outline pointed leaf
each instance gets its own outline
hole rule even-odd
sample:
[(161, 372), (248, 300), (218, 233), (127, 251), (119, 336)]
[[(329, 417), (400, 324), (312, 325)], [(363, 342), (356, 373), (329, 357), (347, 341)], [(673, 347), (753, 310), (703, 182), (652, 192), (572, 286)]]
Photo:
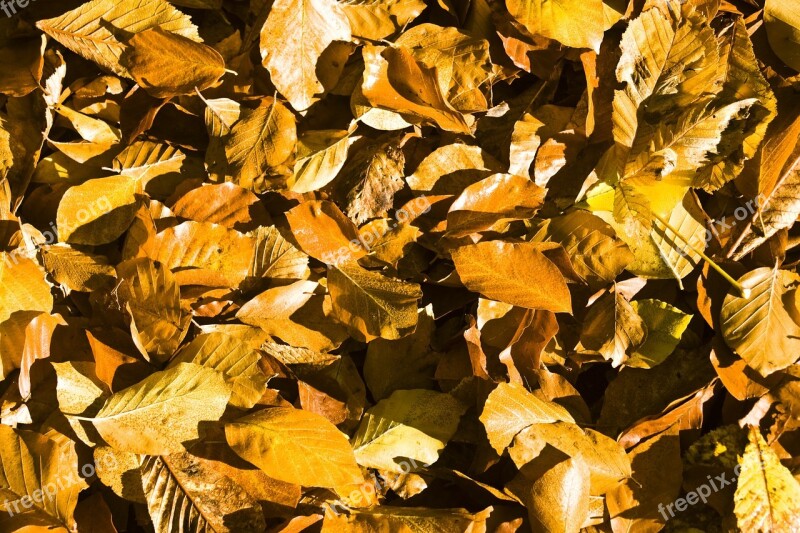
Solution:
[(572, 309), (570, 294), (564, 276), (554, 262), (549, 259), (547, 254), (564, 250), (560, 246), (553, 243), (508, 243), (497, 241), (491, 241), (461, 247), (453, 251), (453, 260), (461, 280), (468, 289), (482, 294), (488, 298), (527, 308), (571, 313)]
[(149, 455), (163, 455), (185, 451), (184, 443), (200, 438), (199, 424), (204, 421), (217, 421), (222, 416), (230, 396), (230, 390), (221, 374), (213, 370), (189, 363), (181, 363), (174, 367), (154, 374), (144, 380), (111, 396), (97, 414), (89, 420), (105, 441), (116, 450)]
[(363, 478), (353, 456), (353, 452), (345, 436), (324, 418), (319, 415), (296, 409), (279, 407), (262, 410), (226, 424), (225, 432), (228, 443), (238, 455), (257, 466), (268, 475), (276, 479), (305, 486), (330, 487), (342, 486), (362, 482)]
[(746, 448), (740, 466), (740, 473), (734, 498), (735, 502), (734, 509), (737, 520), (737, 526), (744, 531), (769, 531), (777, 533), (797, 531), (800, 526), (800, 485), (787, 468), (783, 466), (775, 452), (768, 446), (757, 427), (751, 426), (748, 431), (749, 442)]

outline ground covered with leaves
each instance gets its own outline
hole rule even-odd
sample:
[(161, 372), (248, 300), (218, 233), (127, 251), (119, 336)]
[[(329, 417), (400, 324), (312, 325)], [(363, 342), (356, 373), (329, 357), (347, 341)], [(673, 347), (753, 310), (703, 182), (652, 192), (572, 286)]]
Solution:
[(511, 532), (800, 531), (800, 227), (800, 0), (723, 0), (3, 0), (0, 5), (0, 531), (142, 532)]

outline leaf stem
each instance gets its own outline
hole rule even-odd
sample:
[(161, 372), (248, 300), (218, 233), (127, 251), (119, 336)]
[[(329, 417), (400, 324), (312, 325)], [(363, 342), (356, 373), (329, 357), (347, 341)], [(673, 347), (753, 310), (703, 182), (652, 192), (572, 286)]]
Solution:
[(690, 243), (691, 242), (659, 215), (653, 211), (652, 213), (653, 217), (657, 219), (663, 225), (683, 241), (686, 245), (690, 249), (704, 260), (736, 289), (743, 298), (749, 298), (751, 293), (750, 289), (744, 287), (734, 279), (712, 259), (703, 252)]

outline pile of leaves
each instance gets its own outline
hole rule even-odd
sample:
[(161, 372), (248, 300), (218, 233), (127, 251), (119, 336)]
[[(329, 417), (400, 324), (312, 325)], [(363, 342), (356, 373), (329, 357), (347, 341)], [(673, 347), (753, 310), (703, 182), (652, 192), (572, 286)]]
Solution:
[(0, 20), (0, 510), (0, 531), (320, 532), (503, 532), (800, 531), (800, 227), (800, 0), (160, 0), (6, 0)]

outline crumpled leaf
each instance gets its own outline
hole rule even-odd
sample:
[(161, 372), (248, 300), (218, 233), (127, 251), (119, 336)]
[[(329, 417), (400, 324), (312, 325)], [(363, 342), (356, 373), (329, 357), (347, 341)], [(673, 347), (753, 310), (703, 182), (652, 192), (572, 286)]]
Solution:
[(117, 298), (131, 316), (131, 330), (134, 341), (145, 356), (162, 363), (168, 360), (186, 335), (191, 317), (181, 305), (179, 287), (171, 273), (163, 264), (156, 263), (146, 258), (139, 258), (120, 264), (117, 268), (117, 275), (120, 280), (116, 288)]
[(141, 466), (143, 487), (156, 531), (165, 532), (207, 529), (220, 532), (261, 532), (266, 525), (258, 503), (230, 478), (219, 472), (209, 462), (186, 453), (167, 456), (149, 456), (144, 458)]
[(611, 361), (613, 366), (618, 366), (627, 362), (632, 355), (644, 345), (650, 334), (648, 325), (639, 314), (634, 306), (630, 303), (619, 293), (605, 293), (593, 304), (586, 316), (581, 334), (581, 343), (585, 348), (599, 352), (604, 358)]
[(264, 173), (271, 171), (288, 160), (294, 151), (296, 142), (295, 120), (291, 112), (280, 102), (270, 97), (264, 97), (255, 109), (243, 107), (237, 121), (232, 123), (228, 132), (220, 138), (224, 148), (224, 164), (219, 172), (219, 177), (256, 192), (262, 192), (269, 187), (264, 178)]
[(466, 188), (451, 206), (447, 218), (449, 235), (458, 236), (488, 229), (497, 222), (519, 219), (530, 219), (543, 203), (545, 190), (526, 178), (510, 174), (495, 174)]
[(365, 75), (361, 89), (365, 98), (375, 107), (396, 112), (408, 120), (415, 122), (430, 122), (447, 131), (470, 134), (471, 130), (464, 116), (447, 101), (436, 70), (426, 66), (416, 58), (407, 47), (381, 47), (369, 45), (364, 48)]
[(419, 25), (405, 32), (397, 39), (396, 43), (411, 50), (417, 60), (430, 68), (435, 68), (439, 84), (448, 102), (456, 109), (465, 113), (487, 110), (488, 104), (481, 86), (491, 78), (491, 70), (489, 62), (489, 41), (473, 37), (469, 34), (451, 27), (445, 28), (428, 23)]
[(322, 533), (346, 532), (351, 533), (357, 533), (371, 531), (378, 529), (388, 529), (394, 531), (435, 531), (443, 533), (456, 533), (466, 531), (479, 531), (485, 529), (489, 512), (485, 510), (474, 514), (464, 509), (437, 509), (406, 507), (381, 506), (374, 510), (355, 511), (348, 515), (329, 512), (325, 517), (322, 527)]
[(362, 268), (357, 263), (351, 262), (332, 267), (329, 272), (328, 284), (333, 306), (333, 315), (351, 329), (368, 338), (379, 337), (390, 340), (399, 338), (413, 331), (417, 324), (417, 301), (422, 295), (418, 285), (393, 279), (376, 272)]
[(421, 0), (349, 0), (340, 3), (349, 21), (353, 37), (372, 40), (376, 41), (389, 36), (404, 27), (422, 13), (427, 5)]

